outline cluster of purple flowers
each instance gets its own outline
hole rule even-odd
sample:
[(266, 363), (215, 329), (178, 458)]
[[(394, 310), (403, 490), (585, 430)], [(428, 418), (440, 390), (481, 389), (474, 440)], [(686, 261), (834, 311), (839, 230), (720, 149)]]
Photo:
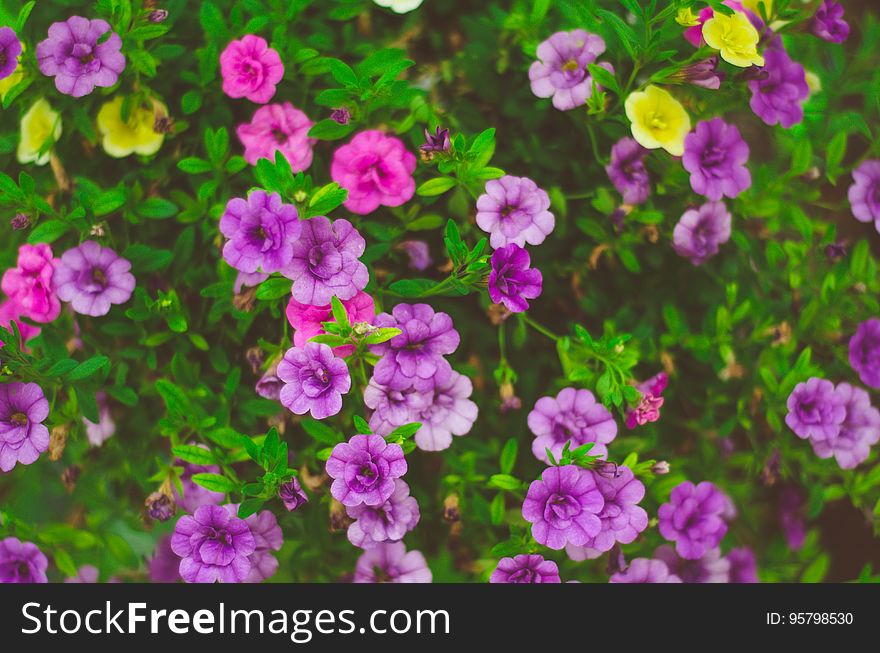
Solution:
[(822, 458), (834, 457), (841, 469), (852, 469), (867, 459), (871, 447), (880, 440), (880, 411), (873, 407), (870, 397), (865, 390), (843, 382), (836, 385), (827, 380), (813, 377), (796, 386), (787, 399), (788, 412), (784, 421), (798, 437), (809, 440), (816, 455)]

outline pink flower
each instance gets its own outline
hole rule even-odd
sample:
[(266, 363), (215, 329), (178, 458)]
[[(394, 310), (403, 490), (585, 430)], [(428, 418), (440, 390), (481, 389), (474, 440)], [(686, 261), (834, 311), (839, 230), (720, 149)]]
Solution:
[(238, 136), (245, 148), (244, 157), (250, 165), (255, 165), (260, 158), (274, 160), (275, 152), (280, 151), (290, 163), (293, 172), (303, 171), (311, 165), (313, 156), (312, 148), (316, 140), (308, 138), (307, 134), (314, 123), (310, 120), (306, 114), (289, 103), (272, 104), (259, 108), (254, 114), (250, 123), (239, 125), (236, 131)]
[(276, 91), (275, 85), (284, 77), (284, 67), (277, 52), (269, 47), (265, 39), (252, 35), (246, 35), (240, 40), (234, 40), (228, 45), (220, 56), (221, 73), (223, 78), (223, 91), (231, 98), (245, 97), (255, 103), (264, 104), (272, 98)]
[[(0, 302), (0, 326), (7, 330), (12, 331), (10, 322), (14, 321), (17, 325), (22, 337), (24, 343), (39, 335), (40, 328), (27, 324), (21, 321), (23, 313), (17, 303), (11, 300)], [(0, 348), (4, 342), (0, 339)]]
[(53, 255), (51, 247), (45, 244), (32, 245), (24, 244), (19, 249), (17, 267), (6, 271), (2, 278), (2, 290), (18, 308), (20, 314), (40, 323), (47, 323), (56, 319), (60, 313), (60, 302), (53, 292), (51, 284), (53, 273), (59, 262)]
[[(335, 321), (332, 315), (330, 305), (314, 306), (303, 304), (291, 298), (286, 309), (286, 315), (289, 322), (295, 330), (293, 340), (296, 347), (302, 348), (314, 336), (325, 333), (321, 325), (322, 322)], [(351, 324), (361, 322), (372, 323), (376, 315), (373, 298), (365, 292), (359, 291), (355, 296), (348, 300), (341, 300)], [(354, 347), (349, 345), (334, 348), (334, 354), (340, 358), (353, 354)]]
[(351, 212), (362, 215), (371, 213), (381, 205), (392, 207), (400, 206), (412, 198), (415, 191), (415, 184), (412, 174), (416, 166), (416, 156), (408, 151), (399, 139), (377, 130), (368, 130), (358, 134), (347, 144), (335, 151), (331, 168), (331, 178), (350, 192), (344, 206)]

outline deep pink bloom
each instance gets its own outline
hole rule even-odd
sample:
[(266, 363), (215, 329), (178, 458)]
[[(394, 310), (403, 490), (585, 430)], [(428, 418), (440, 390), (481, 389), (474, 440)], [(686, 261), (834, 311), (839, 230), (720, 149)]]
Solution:
[[(21, 320), (22, 317), (26, 317), (18, 304), (10, 300), (0, 302), (0, 326), (12, 332), (11, 322), (15, 322), (18, 328), (24, 343), (39, 335), (41, 329), (26, 323)], [(0, 347), (3, 347), (3, 342), (0, 338)]]
[(542, 274), (540, 270), (530, 267), (531, 262), (529, 253), (522, 247), (512, 242), (505, 246), (495, 250), (490, 259), (491, 269), (488, 281), (488, 292), (491, 300), (497, 304), (501, 303), (512, 312), (524, 312), (530, 306), (527, 300), (537, 298), (542, 292)]
[(714, 10), (710, 7), (704, 7), (698, 15), (698, 24), (685, 30), (683, 34), (684, 38), (692, 45), (698, 49), (701, 45), (703, 40), (702, 37), (702, 25), (714, 16)]
[(316, 141), (308, 137), (308, 132), (314, 124), (306, 114), (287, 101), (282, 104), (276, 103), (258, 108), (255, 112), (250, 123), (240, 124), (235, 131), (245, 148), (244, 157), (251, 165), (256, 165), (258, 160), (262, 158), (274, 161), (276, 151), (280, 151), (288, 161), (293, 172), (299, 172), (308, 169), (313, 159), (313, 146)]
[(755, 556), (753, 551), (747, 547), (739, 547), (730, 550), (727, 554), (726, 558), (730, 565), (729, 572), (729, 583), (758, 583), (757, 569)]
[(334, 154), (331, 169), (331, 178), (348, 191), (348, 197), (344, 204), (347, 209), (356, 214), (365, 215), (375, 211), (380, 205), (392, 207), (400, 206), (412, 198), (415, 191), (415, 182), (412, 176), (416, 166), (416, 158), (399, 139), (377, 130), (369, 130), (357, 134), (349, 143), (338, 148)]
[(590, 471), (574, 465), (546, 468), (539, 479), (531, 483), (522, 507), (523, 518), (532, 523), (531, 534), (538, 543), (558, 550), (564, 548), (566, 544), (584, 546), (601, 531), (601, 523), (598, 516), (604, 505), (604, 499)]
[(660, 416), (660, 409), (663, 405), (665, 400), (661, 395), (668, 384), (668, 376), (665, 372), (661, 372), (635, 387), (643, 395), (636, 407), (628, 411), (626, 417), (626, 425), (628, 429), (658, 420)]
[[(314, 306), (301, 303), (291, 297), (285, 311), (288, 321), (294, 330), (293, 342), (296, 347), (303, 347), (312, 337), (325, 333), (322, 322), (335, 322), (330, 305)], [(362, 323), (372, 324), (376, 314), (374, 300), (370, 295), (359, 290), (354, 297), (341, 301), (351, 324)], [(345, 357), (351, 355), (354, 351), (354, 345), (344, 345), (333, 349), (335, 356)]]
[(58, 259), (54, 258), (51, 247), (45, 244), (32, 245), (24, 244), (19, 249), (17, 266), (6, 271), (2, 278), (2, 290), (21, 310), (22, 314), (36, 322), (47, 323), (57, 318), (60, 313), (60, 302), (52, 290), (52, 276), (59, 263)]
[(234, 40), (227, 45), (220, 57), (221, 72), (223, 79), (223, 91), (231, 98), (245, 98), (259, 104), (266, 104), (275, 94), (277, 85), (284, 76), (284, 67), (277, 52), (268, 46), (267, 42), (261, 37), (248, 34), (240, 40)]

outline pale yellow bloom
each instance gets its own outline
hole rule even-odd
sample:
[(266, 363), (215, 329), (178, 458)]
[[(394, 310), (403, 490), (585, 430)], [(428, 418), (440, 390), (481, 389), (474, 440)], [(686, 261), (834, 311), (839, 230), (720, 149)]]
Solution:
[(772, 12), (772, 8), (773, 4), (772, 0), (742, 0), (741, 5), (742, 3), (743, 8), (752, 11), (756, 16), (761, 17), (759, 5), (763, 1), (768, 17)]
[(813, 95), (822, 91), (822, 84), (821, 80), (818, 75), (810, 71), (805, 71), (805, 79), (809, 90), (809, 94)]
[[(118, 95), (110, 101), (104, 104), (99, 111), (97, 118), (98, 129), (102, 136), (102, 145), (106, 152), (114, 158), (122, 158), (135, 153), (144, 156), (155, 154), (163, 144), (164, 134), (154, 131), (155, 119), (154, 110), (141, 106), (131, 106), (128, 122), (122, 121), (122, 109), (124, 98)], [(157, 107), (164, 113), (168, 113), (163, 104), (156, 102)]]
[(745, 68), (753, 65), (764, 66), (764, 58), (758, 53), (757, 48), (760, 37), (758, 32), (743, 12), (735, 12), (729, 17), (717, 11), (713, 17), (703, 24), (702, 31), (703, 38), (710, 47), (717, 49), (724, 60), (733, 65)]
[(17, 160), (21, 163), (34, 163), (41, 166), (46, 164), (50, 159), (49, 146), (44, 149), (44, 144), (57, 142), (62, 132), (62, 125), (60, 114), (52, 109), (49, 103), (45, 98), (40, 98), (25, 114), (21, 120), (21, 132), (19, 145), (17, 151)]
[(674, 156), (681, 156), (684, 151), (684, 140), (691, 129), (690, 119), (685, 109), (669, 92), (650, 84), (643, 91), (630, 93), (625, 102), (626, 115), (631, 122), (631, 128), (634, 139), (645, 148), (650, 149), (662, 148)]
[(677, 15), (675, 19), (678, 24), (684, 27), (693, 27), (699, 24), (699, 17), (694, 13), (690, 7), (686, 7), (678, 10)]
[(0, 80), (0, 101), (4, 100), (8, 91), (18, 84), (24, 77), (24, 68), (21, 64), (21, 58), (24, 54), (25, 46), (22, 42), (22, 55), (19, 55), (17, 67), (10, 76)]

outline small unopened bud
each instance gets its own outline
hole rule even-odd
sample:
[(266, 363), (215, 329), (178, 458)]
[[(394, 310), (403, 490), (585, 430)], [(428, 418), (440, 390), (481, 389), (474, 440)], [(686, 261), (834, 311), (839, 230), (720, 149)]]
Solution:
[(614, 462), (603, 460), (595, 460), (593, 463), (593, 470), (599, 475), (609, 479), (617, 478), (619, 474), (618, 465)]
[(150, 494), (145, 501), (145, 511), (147, 516), (152, 520), (162, 522), (169, 520), (176, 512), (176, 505), (172, 497), (162, 491), (158, 491)]
[(499, 394), (501, 401), (500, 411), (503, 414), (520, 409), (522, 405), (521, 399), (515, 394), (515, 389), (512, 383), (506, 382), (500, 386)]
[(292, 512), (308, 501), (308, 497), (302, 489), (297, 479), (294, 478), (279, 487), (278, 491), (278, 495), (287, 510)]
[(341, 125), (347, 125), (350, 121), (351, 116), (350, 112), (347, 107), (342, 107), (334, 109), (331, 113), (330, 119), (337, 123)]
[(158, 134), (169, 134), (174, 130), (175, 122), (173, 118), (167, 115), (156, 115), (154, 122), (153, 131)]
[(258, 374), (264, 362), (264, 351), (259, 347), (254, 346), (247, 349), (245, 353), (245, 358), (254, 374)]
[(147, 18), (150, 23), (157, 24), (164, 22), (168, 18), (169, 14), (168, 10), (162, 9), (155, 9), (149, 13)]
[(443, 518), (448, 523), (454, 523), (459, 522), (461, 518), (461, 514), (459, 506), (459, 500), (457, 494), (451, 494), (446, 497), (444, 501), (444, 509)]
[(30, 226), (30, 219), (27, 214), (22, 213), (18, 213), (10, 219), (10, 224), (13, 230), (21, 230), (25, 229)]
[(70, 428), (68, 424), (64, 424), (53, 427), (51, 431), (48, 452), (50, 460), (55, 461), (59, 460), (62, 456), (69, 436)]
[(654, 464), (651, 469), (652, 473), (656, 475), (664, 475), (670, 473), (670, 465), (667, 461), (663, 460), (664, 461), (659, 461)]
[(100, 238), (105, 236), (105, 227), (104, 223), (98, 223), (93, 225), (90, 229), (90, 236)]
[(305, 191), (299, 190), (294, 193), (294, 200), (298, 203), (303, 203), (307, 199), (308, 195)]

